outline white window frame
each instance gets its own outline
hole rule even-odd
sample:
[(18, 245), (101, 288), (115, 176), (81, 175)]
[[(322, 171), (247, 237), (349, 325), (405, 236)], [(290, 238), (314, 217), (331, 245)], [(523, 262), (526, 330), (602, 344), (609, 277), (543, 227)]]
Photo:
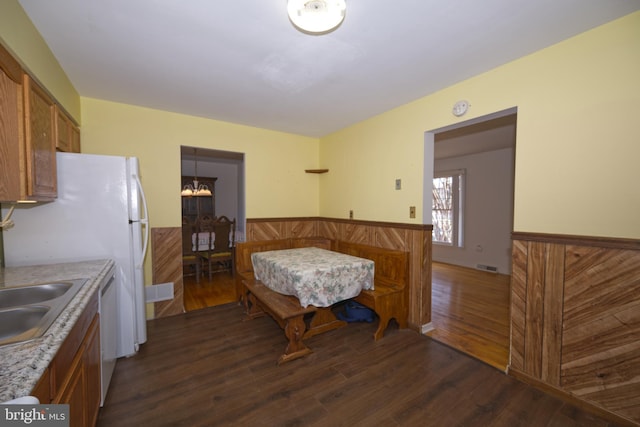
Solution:
[[(451, 237), (451, 242), (436, 239), (436, 222), (434, 219), (437, 210), (432, 205), (432, 221), (434, 228), (432, 239), (433, 244), (455, 247), (463, 247), (464, 243), (464, 210), (465, 188), (465, 179), (466, 173), (465, 169), (456, 169), (458, 170), (440, 171), (434, 172), (434, 179), (447, 178), (452, 178), (452, 210)], [(432, 182), (432, 190), (433, 188), (433, 180)]]

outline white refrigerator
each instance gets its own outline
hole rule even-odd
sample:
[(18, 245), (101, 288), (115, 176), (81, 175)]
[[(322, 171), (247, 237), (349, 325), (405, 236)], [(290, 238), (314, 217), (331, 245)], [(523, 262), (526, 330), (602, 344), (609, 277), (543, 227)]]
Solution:
[(114, 322), (117, 333), (115, 349), (103, 348), (103, 352), (115, 353), (116, 357), (128, 356), (137, 352), (139, 345), (146, 341), (146, 316), (143, 263), (149, 238), (146, 202), (140, 181), (138, 158), (66, 153), (57, 153), (58, 196), (54, 202), (39, 204), (35, 206), (17, 205), (12, 216), (14, 227), (3, 232), (5, 259), (6, 266), (16, 266), (57, 263), (111, 258), (116, 262), (115, 281), (116, 294), (113, 299), (117, 302), (116, 320), (101, 314), (101, 322)]

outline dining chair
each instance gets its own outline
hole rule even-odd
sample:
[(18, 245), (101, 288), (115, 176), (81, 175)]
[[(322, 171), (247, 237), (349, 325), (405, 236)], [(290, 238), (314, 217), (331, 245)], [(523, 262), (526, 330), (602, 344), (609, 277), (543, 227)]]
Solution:
[(225, 216), (221, 216), (210, 222), (209, 249), (207, 252), (200, 251), (199, 254), (206, 262), (209, 276), (210, 281), (214, 272), (229, 271), (234, 275), (235, 255), (235, 219), (231, 220)]
[(193, 249), (193, 239), (194, 233), (197, 233), (197, 226), (193, 224), (183, 222), (182, 227), (182, 254), (183, 276), (188, 276), (193, 275), (192, 271), (195, 270), (196, 282), (199, 283), (201, 272), (201, 265), (202, 259)]

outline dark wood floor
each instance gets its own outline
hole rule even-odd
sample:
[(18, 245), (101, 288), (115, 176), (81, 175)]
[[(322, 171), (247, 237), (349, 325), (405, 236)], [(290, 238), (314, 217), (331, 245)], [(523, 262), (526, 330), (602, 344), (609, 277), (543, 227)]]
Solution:
[(314, 352), (307, 357), (277, 366), (276, 361), (287, 343), (283, 332), (271, 318), (265, 317), (245, 322), (241, 307), (234, 302), (148, 322), (148, 340), (137, 355), (118, 361), (104, 408), (99, 413), (98, 426), (455, 426), (604, 426), (610, 424), (516, 380), (498, 370), (413, 331), (390, 328), (383, 339), (377, 342), (371, 340), (376, 324), (356, 323), (309, 339), (307, 343)]
[[(504, 372), (508, 364), (509, 340), (509, 276), (491, 273), (453, 265), (434, 262), (432, 280), (432, 323), (435, 329), (426, 334), (434, 339), (466, 353)], [(231, 302), (235, 300), (235, 287), (233, 276), (228, 272), (221, 272), (213, 275), (211, 282), (206, 275), (197, 282), (193, 276), (184, 277), (184, 302), (186, 311), (190, 311)]]

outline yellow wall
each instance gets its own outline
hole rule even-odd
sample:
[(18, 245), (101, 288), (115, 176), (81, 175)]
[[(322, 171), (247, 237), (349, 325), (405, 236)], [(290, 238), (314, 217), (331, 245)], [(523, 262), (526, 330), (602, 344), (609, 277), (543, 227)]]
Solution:
[[(514, 229), (519, 231), (634, 238), (640, 238), (639, 141), (636, 122), (640, 116), (640, 11), (625, 17), (325, 137), (319, 140), (271, 131), (85, 98), (79, 111), (77, 94), (16, 0), (0, 1), (0, 38), (43, 83), (77, 120), (82, 114), (83, 152), (139, 156), (151, 206), (152, 226), (176, 226), (180, 223), (179, 196), (165, 189), (179, 187), (179, 145), (191, 145), (246, 153), (246, 189), (247, 217), (307, 216), (347, 217), (350, 209), (358, 219), (422, 223), (423, 183), (429, 180), (430, 151), (425, 152), (424, 132), (514, 107), (518, 108)], [(460, 120), (451, 116), (451, 106), (460, 98), (471, 101), (471, 110)], [(327, 175), (304, 174), (303, 168), (329, 168)], [(409, 206), (417, 206), (417, 219), (408, 219)], [(402, 190), (393, 189), (397, 178), (402, 179)]]
[[(421, 223), (422, 212), (413, 221), (408, 218), (408, 205), (423, 206), (422, 165), (425, 132), (514, 107), (518, 109), (516, 160), (514, 229), (518, 231), (630, 238), (640, 238), (640, 134), (637, 123), (640, 117), (640, 12), (627, 16), (565, 41), (323, 138), (320, 145), (320, 165), (331, 170), (321, 181), (321, 216), (345, 217), (352, 208), (357, 219)], [(472, 108), (463, 119), (457, 119), (451, 113), (452, 105), (459, 99), (469, 99)], [(394, 190), (395, 178), (403, 178), (403, 190)]]
[(80, 111), (80, 98), (78, 93), (71, 83), (67, 76), (33, 24), (27, 16), (17, 0), (0, 0), (0, 42), (12, 52), (20, 61), (25, 69), (45, 87), (65, 110), (80, 124), (81, 120)]
[(317, 167), (319, 147), (317, 139), (151, 109), (82, 97), (82, 153), (134, 156), (140, 159), (141, 175), (148, 200), (152, 227), (176, 227), (181, 224), (180, 177), (180, 146), (185, 145), (245, 153), (246, 187), (246, 214), (248, 218), (264, 217), (317, 216), (319, 211), (319, 189), (318, 176), (304, 173), (304, 169)]
[[(139, 157), (140, 162), (140, 173), (148, 204), (150, 227), (179, 227), (181, 223), (181, 201), (180, 197), (181, 177), (180, 146), (185, 145), (245, 153), (246, 209), (247, 217), (317, 216), (319, 209), (318, 176), (304, 173), (304, 168), (317, 168), (319, 140), (299, 136), (151, 109), (82, 97), (82, 153)], [(152, 280), (151, 254), (145, 259), (145, 277), (148, 285)]]

